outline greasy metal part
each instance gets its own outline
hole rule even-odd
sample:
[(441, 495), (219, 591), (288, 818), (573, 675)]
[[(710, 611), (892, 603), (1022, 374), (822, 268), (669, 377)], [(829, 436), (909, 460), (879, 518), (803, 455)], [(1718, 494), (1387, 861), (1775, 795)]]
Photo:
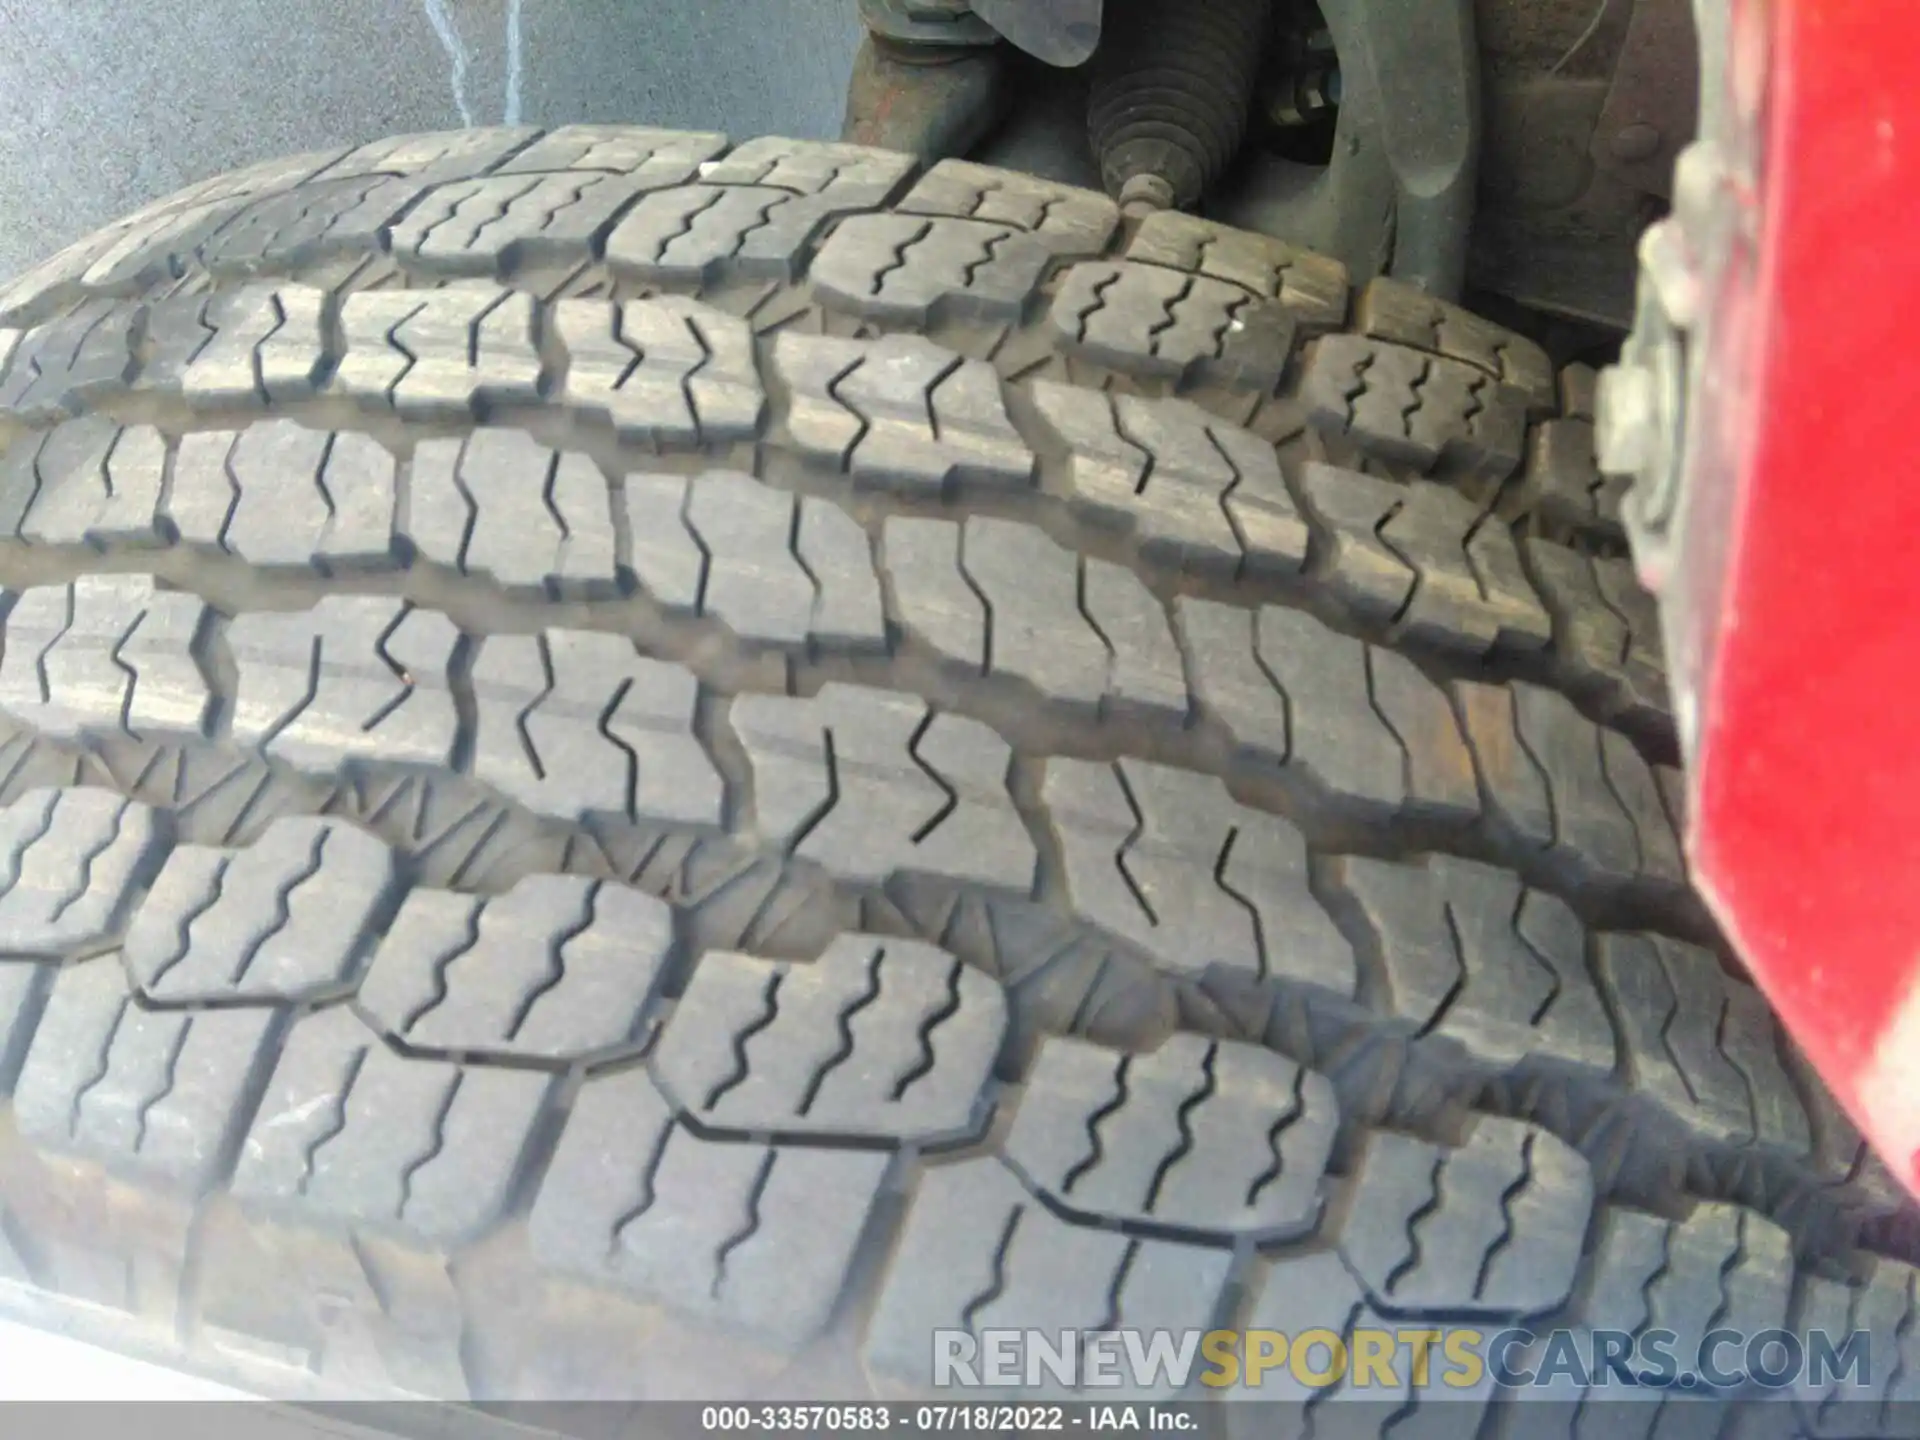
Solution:
[(1537, 72), (1488, 80), (1480, 184), (1469, 259), (1469, 285), (1475, 291), (1496, 293), (1533, 309), (1623, 332), (1631, 325), (1635, 299), (1634, 246), (1653, 214), (1648, 195), (1597, 166), (1588, 151), (1610, 83), (1603, 75), (1579, 78)]
[(973, 12), (971, 0), (859, 0), (859, 12), (863, 25), (872, 34), (903, 45), (928, 46), (991, 46), (1000, 38), (996, 30)]
[(999, 47), (900, 45), (870, 34), (859, 47), (851, 72), (841, 136), (844, 141), (909, 153), (926, 163), (966, 154), (990, 132), (1008, 108), (1009, 92), (1006, 57)]
[(1263, 157), (1249, 164), (1247, 181), (1219, 205), (1227, 220), (1327, 252), (1346, 263), (1359, 281), (1387, 272), (1447, 299), (1458, 298), (1465, 282), (1481, 129), (1480, 90), (1472, 0), (1427, 0), (1413, 7), (1396, 0), (1345, 0), (1324, 10), (1340, 65), (1340, 98), (1332, 156), (1324, 168)]
[(1271, 28), (1271, 0), (1116, 0), (1094, 68), (1088, 111), (1088, 129), (1108, 193), (1139, 208), (1186, 208), (1195, 205), (1225, 172), (1244, 138), (1260, 63)]
[(1051, 71), (1036, 75), (1016, 55), (1009, 87), (1019, 99), (1010, 114), (971, 157), (987, 164), (1086, 189), (1098, 190), (1103, 182), (1086, 132), (1087, 70)]
[[(1707, 44), (1699, 48), (1699, 136), (1683, 149), (1672, 179), (1673, 213), (1647, 229), (1639, 244), (1640, 279), (1635, 323), (1617, 364), (1601, 374), (1595, 441), (1602, 470), (1635, 478), (1623, 515), (1642, 580), (1657, 593), (1672, 594), (1677, 556), (1685, 544), (1682, 493), (1697, 500), (1707, 487), (1682, 483), (1689, 470), (1703, 469), (1699, 455), (1689, 456), (1687, 419), (1694, 400), (1723, 380), (1709, 369), (1710, 335), (1698, 333), (1714, 319), (1705, 302), (1738, 253), (1751, 246), (1751, 216), (1734, 198), (1754, 191), (1756, 162), (1748, 119), (1732, 113), (1725, 78), (1729, 19), (1723, 0), (1698, 0), (1698, 19)], [(1677, 605), (1667, 611), (1670, 665), (1683, 747), (1691, 750), (1697, 727), (1694, 681), (1705, 663), (1699, 627), (1673, 627)]]
[(1619, 178), (1650, 193), (1669, 197), (1675, 159), (1696, 128), (1698, 104), (1698, 44), (1688, 0), (1634, 0), (1632, 15), (1614, 72), (1612, 84), (1592, 138), (1592, 154), (1597, 164)]
[(1361, 0), (1349, 7), (1363, 18), (1354, 47), (1339, 44), (1345, 77), (1358, 67), (1371, 67), (1376, 94), (1388, 98), (1381, 110), (1381, 136), (1396, 186), (1395, 237), (1390, 273), (1442, 297), (1456, 298), (1463, 289), (1474, 206), (1481, 124), (1481, 92), (1471, 0), (1432, 0), (1411, 7), (1391, 0)]
[(1313, 124), (1341, 102), (1340, 74), (1337, 68), (1312, 69), (1296, 75), (1279, 76), (1266, 96), (1265, 105), (1268, 118), (1278, 127), (1295, 128)]
[(1392, 255), (1395, 188), (1370, 106), (1370, 90), (1350, 85), (1338, 115), (1332, 157), (1326, 167), (1303, 164), (1264, 154), (1249, 156), (1235, 185), (1215, 198), (1211, 210), (1230, 225), (1277, 237), (1342, 261), (1357, 285), (1386, 272)]
[(1102, 35), (1103, 0), (973, 0), (974, 12), (1016, 48), (1058, 69), (1081, 66), (1094, 55)]

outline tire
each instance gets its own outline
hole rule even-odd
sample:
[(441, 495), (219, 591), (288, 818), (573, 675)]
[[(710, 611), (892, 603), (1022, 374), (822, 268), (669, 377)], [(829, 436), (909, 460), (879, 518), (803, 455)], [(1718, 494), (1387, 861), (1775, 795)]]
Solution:
[(1326, 1326), (1343, 1335), (1369, 1315), (1584, 1327), (1869, 1326), (1892, 1354), (1915, 1349), (1910, 1207), (1725, 958), (1683, 871), (1675, 749), (1652, 609), (1621, 549), (1617, 493), (1593, 470), (1589, 371), (1557, 373), (1533, 343), (1387, 280), (1351, 296), (1338, 264), (1180, 214), (1124, 228), (1107, 199), (1007, 173), (832, 145), (580, 126), (424, 136), (271, 164), (197, 186), (71, 248), (0, 294), (0, 546), (5, 878), (0, 897), (0, 1309), (274, 1394), (512, 1398), (922, 1393), (935, 1326)]

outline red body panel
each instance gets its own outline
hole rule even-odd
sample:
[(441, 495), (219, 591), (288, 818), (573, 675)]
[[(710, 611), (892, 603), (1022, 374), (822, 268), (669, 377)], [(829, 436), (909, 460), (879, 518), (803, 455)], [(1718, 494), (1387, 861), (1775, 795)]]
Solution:
[(1910, 0), (1774, 0), (1737, 16), (1750, 84), (1765, 67), (1756, 244), (1721, 277), (1719, 327), (1711, 358), (1725, 378), (1692, 419), (1708, 472), (1730, 481), (1721, 562), (1685, 584), (1718, 590), (1698, 623), (1717, 627), (1701, 674), (1691, 842), (1698, 878), (1731, 939), (1803, 1048), (1897, 1173), (1920, 1192), (1920, 5)]

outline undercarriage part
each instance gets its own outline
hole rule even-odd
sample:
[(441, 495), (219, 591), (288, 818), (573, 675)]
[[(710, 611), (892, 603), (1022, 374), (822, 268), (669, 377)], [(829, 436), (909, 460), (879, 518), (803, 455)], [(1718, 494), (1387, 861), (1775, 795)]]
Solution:
[(1072, 68), (1083, 64), (1092, 57), (1101, 40), (1103, 0), (974, 0), (975, 13), (1015, 47), (1053, 67)]
[(1231, 163), (1244, 136), (1259, 65), (1270, 26), (1272, 0), (1191, 0), (1174, 6), (1132, 0), (1116, 9), (1097, 60), (1089, 107), (1089, 131), (1107, 190), (1125, 205), (1154, 209), (1188, 208), (1198, 202)]
[(1339, 110), (1331, 158), (1324, 168), (1269, 158), (1251, 167), (1248, 182), (1223, 211), (1234, 222), (1336, 255), (1360, 277), (1388, 273), (1443, 298), (1457, 298), (1464, 286), (1481, 131), (1479, 71), (1471, 0), (1440, 0), (1409, 7), (1392, 0), (1345, 0), (1324, 10), (1339, 62)]
[(968, 0), (860, 0), (860, 15), (869, 32), (856, 55), (850, 78), (841, 135), (843, 141), (904, 152), (927, 162), (962, 155), (983, 139), (1004, 113), (1007, 99), (1006, 60), (997, 33), (971, 10)]
[(859, 0), (859, 15), (865, 27), (872, 34), (903, 45), (924, 46), (991, 46), (1000, 38), (994, 29), (975, 14), (969, 0)]
[(1715, 334), (1714, 327), (1745, 322), (1730, 301), (1756, 247), (1754, 215), (1740, 197), (1757, 193), (1756, 124), (1733, 103), (1724, 71), (1731, 42), (1726, 7), (1700, 2), (1691, 16), (1708, 43), (1701, 46), (1700, 134), (1682, 151), (1672, 181), (1674, 211), (1642, 236), (1636, 320), (1617, 363), (1600, 375), (1596, 403), (1598, 460), (1606, 473), (1633, 480), (1622, 514), (1639, 575), (1661, 598), (1665, 640), (1672, 654), (1680, 741), (1693, 772), (1698, 773), (1699, 697), (1719, 638), (1731, 484), (1737, 466), (1713, 448), (1725, 438), (1699, 414), (1727, 379), (1714, 357), (1740, 350)]
[(1590, 151), (1600, 168), (1649, 193), (1670, 199), (1675, 162), (1683, 145), (1695, 134), (1698, 108), (1698, 48), (1690, 6), (1677, 0), (1636, 0)]
[(1000, 46), (901, 44), (872, 33), (860, 44), (851, 73), (841, 137), (846, 142), (904, 152), (927, 162), (964, 155), (986, 136), (1005, 111), (1008, 95), (1006, 56)]

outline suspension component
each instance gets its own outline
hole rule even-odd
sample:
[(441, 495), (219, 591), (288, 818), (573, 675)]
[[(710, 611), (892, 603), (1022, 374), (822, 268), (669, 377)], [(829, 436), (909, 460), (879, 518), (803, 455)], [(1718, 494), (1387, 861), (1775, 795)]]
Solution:
[(1271, 28), (1272, 0), (1113, 0), (1095, 65), (1089, 103), (1089, 133), (1107, 190), (1126, 207), (1134, 211), (1192, 207), (1226, 170), (1245, 134), (1260, 63)]

